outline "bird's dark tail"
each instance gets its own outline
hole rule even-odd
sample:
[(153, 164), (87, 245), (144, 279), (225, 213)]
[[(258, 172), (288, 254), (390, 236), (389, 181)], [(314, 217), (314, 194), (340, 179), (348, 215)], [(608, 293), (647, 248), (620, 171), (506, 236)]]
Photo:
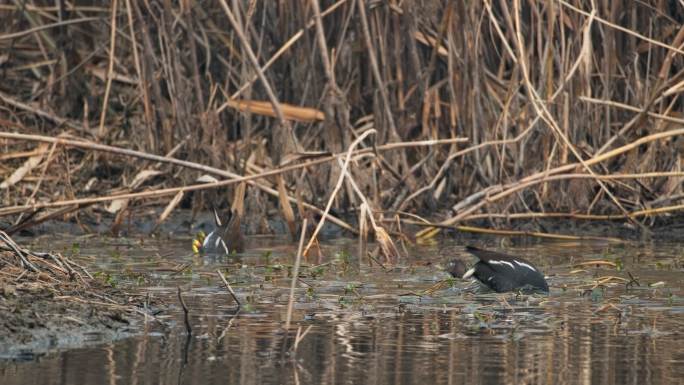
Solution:
[(477, 257), (478, 259), (483, 260), (495, 259), (503, 256), (504, 255), (496, 252), (486, 250), (473, 246), (469, 245), (465, 247), (466, 251), (473, 255)]

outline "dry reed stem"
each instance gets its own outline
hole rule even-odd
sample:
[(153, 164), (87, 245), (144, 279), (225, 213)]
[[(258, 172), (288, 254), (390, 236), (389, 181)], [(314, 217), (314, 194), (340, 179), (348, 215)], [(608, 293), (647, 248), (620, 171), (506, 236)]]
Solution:
[(169, 202), (158, 218), (152, 232), (155, 232), (158, 228), (169, 216), (181, 201), (184, 195), (183, 191), (179, 191)]
[(316, 39), (318, 43), (320, 56), (329, 86), (336, 87), (334, 79), (334, 74), (329, 56), (325, 38), (325, 34), (322, 22), (322, 17), (318, 0), (311, 0), (311, 3), (314, 15), (314, 19), (316, 28)]
[(31, 105), (26, 103), (21, 102), (2, 92), (0, 92), (0, 100), (18, 109), (30, 112), (36, 115), (51, 121), (60, 126), (65, 125), (69, 127), (77, 130), (83, 132), (84, 130), (82, 126), (67, 119), (58, 116), (48, 111)]
[[(638, 38), (645, 41), (649, 43), (674, 52), (684, 55), (684, 50), (668, 45), (659, 41), (655, 40), (626, 28), (613, 23), (600, 17), (594, 15), (593, 18), (599, 22), (610, 27)], [(572, 10), (585, 16), (592, 17), (591, 13), (587, 12), (572, 5), (563, 0), (556, 0), (562, 5)]]
[(113, 71), (115, 54), (117, 21), (117, 12), (118, 0), (113, 0), (111, 7), (110, 34), (109, 60), (107, 70), (107, 78), (103, 102), (102, 103), (99, 126), (99, 137), (103, 138), (108, 134), (105, 130), (105, 120), (107, 111), (109, 108), (109, 100), (113, 76)]
[[(0, 64), (7, 74), (0, 91), (0, 124), (13, 130), (41, 132), (53, 136), (67, 125), (86, 138), (98, 132), (98, 119), (106, 110), (106, 140), (123, 147), (142, 148), (152, 153), (164, 153), (182, 138), (192, 135), (180, 157), (197, 164), (261, 174), (266, 170), (278, 175), (286, 169), (270, 170), (282, 157), (268, 154), (284, 144), (273, 132), (272, 120), (252, 113), (216, 108), (218, 97), (236, 91), (232, 100), (274, 101), (263, 88), (250, 86), (268, 69), (274, 96), (295, 106), (311, 106), (320, 111), (334, 111), (335, 123), (352, 137), (368, 128), (378, 128), (376, 141), (467, 136), (473, 138), (469, 149), (447, 148), (407, 149), (372, 162), (368, 171), (359, 169), (358, 185), (376, 209), (431, 212), (437, 207), (452, 206), (455, 216), (482, 218), (482, 207), (497, 215), (568, 211), (591, 215), (609, 212), (610, 193), (630, 211), (619, 213), (623, 219), (637, 212), (652, 216), (676, 210), (682, 195), (681, 178), (672, 174), (667, 179), (604, 179), (609, 174), (638, 174), (655, 170), (678, 172), (683, 168), (679, 141), (637, 144), (639, 152), (624, 152), (591, 164), (618, 141), (634, 142), (682, 123), (677, 111), (684, 74), (679, 56), (684, 50), (684, 32), (679, 27), (680, 9), (653, 2), (626, 3), (617, 15), (607, 2), (553, 1), (549, 3), (487, 1), (464, 7), (460, 3), (426, 2), (423, 9), (412, 2), (390, 3), (381, 8), (366, 1), (337, 1), (321, 12), (317, 3), (302, 2), (302, 12), (281, 5), (251, 1), (242, 9), (237, 1), (192, 8), (183, 3), (127, 2), (118, 16), (127, 18), (129, 26), (102, 26), (98, 21), (114, 15), (112, 7), (57, 6), (21, 7), (1, 4), (0, 9), (15, 19), (0, 32), (0, 49), (12, 46), (12, 54), (0, 54)], [(309, 151), (345, 151), (349, 138), (323, 137), (327, 124), (294, 124), (290, 135)], [(73, 197), (71, 185), (61, 186), (52, 178), (37, 179), (38, 167), (7, 194), (18, 203), (26, 203), (22, 193), (39, 179), (34, 198), (55, 200)], [(310, 168), (301, 197), (318, 197), (329, 193), (327, 166), (312, 168), (338, 158), (333, 157), (296, 165)], [(577, 166), (589, 174), (567, 186), (581, 186), (580, 191), (562, 191), (559, 184), (526, 183), (556, 175), (578, 173)], [(93, 178), (91, 156), (78, 153), (76, 173), (68, 164), (69, 178)], [(336, 204), (357, 206), (358, 196), (346, 182), (346, 191), (335, 199)], [(279, 197), (276, 185), (263, 178), (257, 182), (270, 196)], [(355, 27), (362, 36), (364, 55), (358, 54), (358, 41), (347, 32)], [(54, 22), (69, 8), (81, 19)], [(337, 84), (340, 98), (328, 98), (326, 84)], [(610, 180), (610, 190), (596, 193), (593, 185)], [(139, 172), (132, 163), (123, 166), (124, 178)], [(227, 3), (237, 24), (225, 26)], [(0, 165), (0, 173), (11, 174), (12, 161)], [(195, 175), (183, 173), (180, 184), (190, 184)], [(301, 161), (307, 158), (289, 148), (290, 158)], [(86, 12), (97, 12), (99, 18), (83, 18)], [(230, 179), (240, 176), (203, 171)], [(111, 93), (108, 103), (101, 103), (106, 92)], [(105, 85), (119, 78), (128, 82)], [(117, 38), (115, 51), (107, 47)], [(247, 56), (251, 48), (258, 62)], [(62, 43), (68, 36), (74, 44)], [(334, 105), (337, 99), (349, 104)]]
[[(302, 28), (283, 44), (269, 60), (264, 64), (263, 69), (265, 71), (270, 68), (272, 64), (276, 62), (285, 52), (304, 35), (305, 30), (314, 26), (314, 20), (312, 19), (306, 24), (305, 28)], [(229, 101), (226, 102), (217, 109), (217, 113), (219, 113), (225, 109), (229, 104), (231, 99), (235, 99), (239, 96), (246, 90), (259, 78), (258, 75), (255, 75), (246, 82), (234, 93), (230, 95)], [(322, 17), (329, 15), (339, 7), (344, 4), (347, 0), (340, 0), (330, 6), (324, 11), (321, 14)]]
[(652, 112), (636, 107), (626, 104), (614, 101), (598, 99), (584, 96), (579, 96), (579, 100), (585, 101), (585, 102), (611, 106), (638, 113), (646, 113), (648, 116), (665, 121), (684, 125), (684, 119), (677, 118), (677, 117), (660, 114)]
[[(279, 192), (254, 182), (254, 180), (304, 168), (337, 159), (348, 154), (342, 153), (296, 165), (288, 166), (258, 174), (244, 177), (219, 169), (187, 161), (126, 149), (83, 141), (49, 137), (45, 136), (0, 132), (0, 138), (35, 141), (59, 144), (65, 146), (108, 152), (121, 155), (131, 156), (163, 163), (167, 163), (228, 177), (233, 179), (209, 183), (204, 183), (187, 186), (135, 193), (117, 194), (102, 197), (75, 199), (63, 201), (38, 203), (0, 208), (0, 216), (8, 215), (36, 209), (78, 205), (77, 206), (111, 201), (119, 199), (129, 199), (157, 197), (207, 189), (217, 188), (243, 182), (249, 183), (277, 197)], [(452, 139), (393, 143), (353, 152), (353, 155), (368, 154), (375, 150), (381, 151), (416, 146), (428, 146), (444, 144), (449, 144), (468, 141), (464, 138), (450, 138)], [(337, 225), (352, 232), (356, 232), (356, 230), (336, 217), (328, 215), (331, 221)], [(304, 206), (319, 213), (323, 211), (312, 205), (303, 201)], [(288, 197), (290, 202), (297, 202), (296, 198)]]
[[(468, 216), (485, 205), (496, 201), (505, 197), (515, 192), (553, 179), (563, 179), (562, 175), (558, 178), (553, 174), (556, 174), (574, 169), (580, 164), (574, 163), (560, 166), (546, 172), (539, 172), (523, 178), (513, 183), (508, 184), (504, 186), (493, 186), (480, 192), (476, 202), (456, 215), (438, 223), (441, 225), (451, 225), (459, 221)], [(684, 129), (676, 129), (646, 136), (615, 149), (602, 154), (597, 155), (585, 161), (586, 166), (594, 165), (633, 149), (639, 146), (657, 140), (677, 136), (684, 135)], [(430, 233), (435, 234), (440, 230), (427, 228), (417, 233), (416, 236), (423, 237)], [(491, 196), (492, 191), (497, 195)], [(595, 179), (598, 176), (590, 176)], [(480, 194), (486, 190), (486, 194)]]
[(362, 30), (371, 66), (373, 76), (378, 89), (382, 98), (383, 106), (392, 136), (393, 139), (396, 139), (397, 133), (395, 124), (388, 95), (387, 96), (386, 86), (379, 69), (378, 61), (376, 57), (375, 48), (372, 42), (369, 29), (368, 21), (365, 10), (365, 5), (364, 0), (356, 0), (360, 18)]
[[(519, 63), (523, 77), (525, 86), (529, 95), (536, 113), (555, 131), (557, 137), (561, 138), (563, 143), (569, 148), (582, 166), (592, 176), (597, 175), (586, 162), (575, 146), (568, 138), (558, 125), (530, 81), (529, 74), (521, 29), (520, 14), (520, 0), (514, 0), (515, 23), (516, 27), (515, 33), (517, 50), (519, 54)], [(609, 189), (599, 179), (595, 179), (601, 188), (610, 198), (621, 211), (626, 215), (627, 211)], [(588, 36), (595, 14), (593, 10), (589, 17), (590, 21), (585, 28), (585, 34)], [(641, 223), (636, 222), (639, 226)]]
[(58, 27), (61, 27), (74, 24), (84, 23), (92, 21), (98, 21), (101, 19), (97, 17), (81, 17), (83, 18), (64, 20), (59, 22), (37, 26), (20, 32), (5, 34), (0, 35), (0, 41), (5, 40), (17, 39), (23, 36), (29, 35), (33, 33), (42, 31)]
[[(382, 252), (386, 259), (386, 262), (390, 263), (391, 261), (396, 259), (399, 255), (397, 248), (389, 235), (385, 229), (377, 224), (374, 218), (374, 214), (366, 197), (362, 192), (353, 178), (350, 174), (346, 167), (342, 164), (340, 159), (337, 160), (343, 173), (347, 180), (351, 185), (354, 191), (362, 202), (362, 206), (361, 215), (367, 214), (374, 232), (376, 240), (379, 244)], [(359, 221), (361, 224), (362, 220), (360, 217)]]
[(240, 25), (227, 4), (225, 0), (220, 0), (220, 3), (233, 29), (237, 35), (248, 58), (257, 74), (274, 109), (278, 120), (281, 125), (285, 124), (285, 118), (278, 100), (265, 75), (263, 70), (259, 64), (258, 60), (252, 49), (246, 36)]
[(236, 294), (227, 280), (221, 271), (217, 269), (216, 271), (220, 279), (221, 279), (229, 293), (237, 305), (237, 306), (238, 311), (241, 307), (241, 303), (238, 298)]
[(303, 253), (302, 249), (306, 233), (307, 224), (307, 220), (308, 219), (304, 218), (302, 224), (302, 229), (301, 233), (294, 267), (293, 266), (292, 277), (288, 306), (285, 328), (286, 331), (289, 330), (291, 321), (292, 314), (294, 303), (294, 299), (296, 284), (298, 280), (299, 271), (301, 259)]
[(368, 136), (376, 133), (377, 130), (371, 129), (362, 133), (349, 147), (346, 153), (345, 159), (342, 167), (342, 171), (339, 176), (335, 186), (331, 193), (321, 218), (311, 236), (304, 250), (304, 254), (307, 254), (309, 250), (325, 222), (334, 200), (343, 183), (345, 176), (345, 171), (349, 166), (349, 162), (351, 161), (353, 150)]
[[(528, 212), (524, 213), (497, 213), (477, 214), (469, 215), (462, 221), (488, 219), (504, 219), (508, 220), (527, 219), (552, 218), (566, 218), (588, 220), (623, 220), (627, 218), (622, 214), (606, 215), (571, 213), (550, 212)], [(629, 212), (628, 216), (636, 218), (656, 214), (660, 214), (679, 211), (684, 211), (684, 204), (678, 205), (647, 209)]]

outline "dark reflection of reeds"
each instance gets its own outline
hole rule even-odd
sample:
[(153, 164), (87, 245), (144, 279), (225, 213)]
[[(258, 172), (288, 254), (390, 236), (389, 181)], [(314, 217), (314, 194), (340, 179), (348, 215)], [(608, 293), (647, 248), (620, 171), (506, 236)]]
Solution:
[[(351, 312), (315, 322), (311, 333), (302, 341), (296, 354), (283, 354), (284, 335), (278, 329), (278, 313), (272, 314), (276, 319), (240, 318), (231, 333), (218, 343), (212, 336), (221, 331), (221, 321), (212, 317), (203, 318), (202, 337), (193, 339), (180, 380), (182, 384), (239, 384), (294, 383), (296, 374), (299, 383), (334, 384), (398, 384), (485, 384), (496, 383), (519, 384), (659, 384), (676, 382), (682, 374), (681, 338), (677, 334), (682, 321), (662, 314), (653, 315), (635, 308), (626, 325), (617, 325), (615, 317), (594, 314), (587, 302), (572, 299), (557, 306), (545, 306), (531, 311), (534, 315), (542, 312), (556, 323), (553, 327), (531, 321), (527, 310), (518, 312), (515, 307), (488, 328), (473, 328), (460, 309), (441, 311), (410, 311), (373, 317)], [(0, 372), (5, 384), (33, 384), (37, 373), (48, 383), (151, 383), (176, 384), (183, 360), (185, 339), (180, 325), (168, 338), (146, 336), (118, 342), (102, 348), (71, 351), (30, 364), (3, 364)], [(205, 311), (213, 315), (212, 302), (207, 298)], [(516, 324), (514, 334), (511, 328), (497, 329), (497, 325)], [(655, 331), (643, 332), (655, 324), (665, 335)], [(49, 373), (62, 373), (53, 378)]]
[[(167, 293), (155, 291), (155, 295), (166, 296), (173, 305), (164, 314), (164, 320), (173, 322), (167, 334), (154, 329), (155, 323), (147, 325), (148, 334), (98, 347), (68, 351), (25, 363), (0, 362), (0, 384), (151, 384), (295, 384), (436, 384), (677, 384), (684, 375), (682, 337), (684, 303), (681, 299), (684, 278), (679, 270), (654, 270), (649, 267), (678, 256), (678, 246), (620, 248), (626, 267), (645, 282), (667, 281), (666, 291), (643, 288), (628, 290), (622, 285), (611, 285), (600, 300), (581, 295), (581, 289), (559, 290), (564, 286), (575, 287), (582, 278), (569, 273), (575, 263), (592, 259), (599, 249), (588, 246), (569, 249), (561, 244), (517, 249), (533, 256), (550, 275), (551, 296), (516, 300), (514, 294), (471, 297), (446, 288), (420, 301), (402, 303), (396, 295), (409, 291), (420, 291), (434, 285), (432, 281), (410, 280), (412, 274), (421, 277), (440, 275), (429, 267), (410, 274), (401, 270), (388, 272), (383, 269), (335, 278), (363, 281), (369, 285), (360, 295), (385, 294), (377, 299), (358, 300), (342, 307), (337, 299), (344, 294), (343, 285), (336, 281), (308, 280), (321, 292), (317, 300), (306, 299), (302, 287), (296, 290), (292, 325), (313, 326), (294, 353), (291, 349), (294, 336), (281, 331), (287, 316), (290, 281), (286, 276), (271, 283), (273, 287), (259, 289), (261, 283), (243, 282), (234, 288), (243, 305), (250, 304), (235, 317), (236, 305), (215, 274), (215, 265), (197, 266), (195, 273), (201, 277), (204, 268), (214, 280), (210, 285), (203, 278), (192, 280), (183, 292), (193, 329), (193, 338), (187, 347), (182, 311), (176, 300), (176, 281), (167, 282)], [(592, 283), (595, 271), (587, 271), (585, 278)], [(427, 254), (435, 249), (417, 250), (414, 255)], [(397, 290), (395, 279), (401, 279), (405, 287)], [(313, 313), (313, 320), (304, 320), (306, 314)], [(669, 302), (668, 289), (676, 296)]]

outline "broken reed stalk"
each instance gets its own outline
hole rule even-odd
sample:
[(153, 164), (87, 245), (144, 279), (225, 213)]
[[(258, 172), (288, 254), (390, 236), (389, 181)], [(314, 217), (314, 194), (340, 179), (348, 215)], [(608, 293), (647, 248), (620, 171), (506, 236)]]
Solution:
[[(357, 123), (349, 130), (378, 129), (377, 141), (395, 137), (393, 117), (403, 138), (449, 137), (464, 131), (474, 138), (473, 146), (459, 154), (430, 149), (428, 155), (406, 151), (373, 169), (373, 194), (367, 195), (374, 208), (429, 210), (434, 200), (452, 206), (455, 216), (486, 202), (461, 218), (478, 216), (490, 197), (512, 187), (509, 178), (541, 171), (543, 175), (578, 171), (558, 170), (557, 165), (570, 165), (574, 153), (586, 157), (608, 151), (618, 140), (631, 141), (637, 135), (666, 131), (669, 124), (681, 124), (676, 108), (684, 74), (680, 60), (683, 32), (678, 30), (681, 9), (663, 10), (662, 5), (625, 4), (625, 13), (635, 16), (618, 25), (610, 11), (610, 2), (584, 3), (577, 1), (507, 3), (488, 0), (463, 8), (444, 1), (427, 1), (425, 11), (410, 1), (379, 7), (366, 0), (337, 1), (321, 12), (316, 1), (298, 10), (256, 1), (241, 9), (237, 2), (224, 1), (188, 11), (183, 2), (166, 2), (163, 7), (146, 7), (127, 0), (124, 7), (0, 5), (2, 12), (28, 19), (30, 28), (19, 32), (27, 23), (7, 23), (0, 35), (0, 45), (16, 48), (18, 54), (0, 59), (9, 71), (3, 90), (16, 90), (13, 95), (0, 94), (0, 101), (9, 112), (0, 124), (27, 132), (28, 128), (54, 135), (66, 126), (85, 136), (97, 133), (106, 109), (108, 141), (130, 140), (154, 153), (159, 150), (150, 126), (161, 127), (167, 148), (186, 135), (195, 116), (210, 117), (216, 121), (194, 129), (187, 156), (201, 163), (221, 164), (240, 170), (241, 155), (254, 150), (269, 132), (270, 120), (251, 112), (223, 111), (228, 104), (272, 104), (273, 116), (278, 116), (276, 98), (296, 106), (316, 105), (327, 112), (331, 109)], [(593, 212), (612, 192), (618, 206), (629, 200), (646, 209), (649, 189), (674, 201), (682, 192), (673, 176), (662, 190), (658, 180), (642, 189), (626, 184), (597, 193), (589, 188), (583, 194), (591, 204), (569, 196), (570, 211)], [(603, 173), (682, 168), (678, 151), (652, 144), (643, 146), (644, 163), (639, 165), (629, 153), (617, 161), (594, 166), (578, 164), (601, 185)], [(537, 192), (531, 183), (498, 198), (501, 204), (510, 199), (510, 212), (530, 211), (531, 204), (543, 211), (561, 211), (555, 191), (544, 184)], [(322, 124), (297, 125), (296, 131), (304, 147), (312, 151), (329, 149), (329, 141), (321, 140)], [(329, 87), (309, 87), (333, 73), (352, 106), (336, 106), (324, 97)], [(345, 35), (350, 22), (359, 21), (366, 54), (347, 66), (344, 53), (356, 49)], [(292, 79), (288, 92), (266, 91), (251, 85), (257, 80), (268, 88), (264, 73), (272, 79)], [(96, 12), (102, 17), (74, 19), (41, 26), (37, 20), (58, 20), (62, 11)], [(324, 65), (303, 68), (278, 62), (286, 53), (296, 60), (321, 56)], [(91, 33), (97, 37), (64, 51), (54, 42)], [(101, 80), (79, 97), (65, 91), (91, 77)], [(114, 112), (126, 100), (132, 101), (130, 130)], [(323, 172), (311, 178), (309, 194), (319, 197), (327, 182)], [(127, 16), (129, 27), (99, 28), (96, 22), (112, 18), (119, 9), (119, 23)], [(537, 196), (533, 203), (521, 194), (519, 201), (510, 198), (527, 187)], [(262, 66), (250, 53), (276, 52)], [(351, 75), (367, 68), (373, 87)], [(263, 39), (276, 31), (294, 31), (282, 39)], [(241, 119), (241, 129), (227, 133), (227, 122)], [(218, 28), (226, 10), (233, 29)], [(268, 154), (260, 153), (251, 164), (268, 164)], [(401, 191), (389, 207), (383, 207), (394, 188)], [(44, 57), (59, 57), (60, 61), (35, 59), (31, 52), (42, 52)], [(88, 105), (90, 100), (111, 94), (108, 102)], [(225, 156), (227, 143), (236, 148), (236, 156)], [(487, 139), (498, 148), (479, 151)], [(37, 84), (62, 83), (37, 92)], [(421, 127), (412, 128), (414, 116), (422, 116)], [(166, 194), (179, 197), (185, 190), (166, 190)], [(472, 36), (480, 36), (483, 44), (468, 44)], [(479, 184), (493, 186), (476, 192), (470, 188)], [(404, 167), (409, 153), (416, 167)], [(362, 191), (369, 191), (364, 179), (357, 179)], [(138, 129), (134, 122), (145, 122), (149, 130)], [(195, 97), (179, 106), (178, 101), (190, 94)], [(583, 138), (582, 146), (564, 139)], [(248, 93), (253, 100), (232, 100)], [(279, 23), (261, 23), (275, 15)], [(40, 194), (49, 189), (49, 182), (41, 184)], [(676, 211), (677, 205), (653, 210)], [(228, 89), (237, 90), (230, 98), (223, 94)], [(456, 166), (454, 159), (470, 153)], [(649, 66), (632, 66), (636, 62), (648, 62)], [(656, 17), (662, 22), (654, 24), (646, 22)], [(197, 76), (203, 69), (213, 76)], [(205, 66), (198, 71), (197, 56)], [(344, 26), (324, 30), (323, 25)], [(115, 49), (106, 49), (117, 38)], [(179, 110), (168, 114), (168, 105)], [(264, 189), (273, 186), (259, 180)], [(196, 88), (194, 95), (184, 83)], [(145, 54), (136, 58), (138, 47)], [(19, 71), (32, 71), (30, 78)], [(174, 31), (173, 40), (164, 34)], [(142, 56), (155, 59), (139, 62)], [(273, 188), (267, 194), (278, 196)]]
[(292, 351), (296, 353), (299, 344), (305, 337), (309, 332), (312, 329), (313, 325), (309, 325), (304, 331), (302, 334), (301, 330), (301, 326), (299, 327), (298, 328), (294, 343), (292, 349)]
[(107, 134), (105, 127), (106, 112), (109, 110), (109, 100), (113, 77), (115, 54), (116, 40), (117, 20), (118, 0), (113, 0), (111, 7), (110, 32), (110, 41), (109, 56), (104, 97), (101, 110), (99, 126), (99, 137), (104, 138)]
[(181, 291), (181, 289), (178, 285), (177, 290), (177, 294), (178, 298), (183, 310), (184, 314), (184, 322), (186, 330), (188, 334), (188, 336), (192, 336), (192, 329), (191, 325), (189, 321), (189, 311), (183, 299)]
[(402, 220), (402, 222), (424, 227), (428, 227), (450, 229), (456, 230), (462, 232), (504, 236), (522, 236), (547, 239), (560, 240), (591, 240), (608, 242), (613, 243), (622, 243), (626, 242), (622, 239), (611, 237), (589, 236), (579, 236), (553, 233), (529, 231), (525, 231), (501, 229), (492, 229), (480, 227), (470, 226), (441, 225), (432, 223), (426, 223), (415, 221), (410, 221)]
[(325, 222), (334, 200), (342, 185), (346, 174), (345, 170), (349, 166), (354, 148), (360, 144), (365, 138), (372, 134), (375, 134), (377, 131), (373, 129), (369, 129), (361, 134), (349, 147), (346, 154), (344, 162), (342, 166), (342, 171), (339, 176), (335, 186), (329, 198), (321, 218), (312, 234), (310, 239), (305, 248), (303, 253), (307, 254), (309, 249), (313, 244), (318, 234)]
[[(5, 132), (0, 132), (0, 138), (55, 143), (65, 146), (100, 151), (175, 165), (229, 178), (223, 181), (197, 184), (188, 186), (162, 189), (137, 193), (120, 194), (100, 197), (76, 199), (63, 201), (39, 203), (5, 207), (0, 209), (0, 216), (8, 215), (36, 209), (97, 203), (121, 199), (147, 198), (178, 194), (180, 192), (185, 192), (216, 188), (230, 185), (241, 182), (246, 182), (276, 197), (280, 196), (279, 192), (257, 182), (255, 180), (278, 175), (289, 172), (332, 161), (347, 154), (346, 152), (332, 155), (294, 165), (286, 166), (254, 175), (243, 176), (224, 170), (188, 161), (117, 147), (80, 140), (74, 140), (62, 137), (54, 137)], [(388, 143), (374, 148), (367, 148), (352, 152), (353, 155), (368, 154), (375, 150), (382, 151), (418, 146), (449, 145), (449, 144), (466, 142), (468, 138), (451, 138), (447, 139)], [(328, 218), (337, 225), (355, 234), (356, 230), (336, 217), (328, 214)], [(301, 202), (305, 207), (320, 214), (324, 212), (312, 204)], [(296, 199), (288, 196), (288, 201), (297, 203)]]
[[(285, 52), (304, 35), (305, 30), (314, 26), (314, 20), (312, 19), (306, 24), (305, 28), (301, 29), (288, 39), (262, 67), (264, 71), (270, 68), (272, 64), (276, 62)], [(222, 105), (217, 110), (218, 114), (230, 105), (231, 101), (239, 96), (253, 84), (259, 78), (258, 74), (254, 75), (235, 92), (230, 96), (229, 100)], [(339, 7), (344, 4), (347, 0), (340, 0), (330, 6), (324, 11), (321, 14), (322, 17), (329, 15)]]
[(0, 231), (0, 240), (4, 242), (8, 249), (7, 250), (13, 251), (14, 255), (20, 259), (23, 268), (29, 269), (38, 274), (39, 269), (28, 260), (24, 252), (14, 241), (8, 234), (1, 230)]
[(241, 304), (237, 296), (229, 283), (221, 271), (217, 269), (216, 271), (218, 275), (224, 284), (230, 294), (236, 303), (237, 307), (238, 311), (241, 307)]
[(241, 44), (243, 49), (257, 74), (268, 97), (273, 106), (280, 125), (287, 124), (279, 102), (265, 75), (263, 70), (259, 64), (258, 60), (252, 49), (246, 36), (243, 30), (236, 19), (225, 0), (219, 0), (220, 3), (227, 17)]
[[(399, 255), (398, 251), (391, 238), (385, 229), (377, 224), (374, 218), (374, 214), (370, 207), (370, 204), (365, 196), (361, 191), (356, 182), (349, 173), (346, 167), (343, 166), (340, 159), (338, 159), (342, 172), (351, 185), (354, 191), (362, 202), (362, 213), (367, 213), (370, 220), (370, 224), (374, 231), (376, 240), (379, 244), (382, 252), (385, 257), (387, 262), (389, 262), (393, 259), (396, 259)], [(361, 219), (358, 220), (361, 224)]]
[(302, 227), (296, 258), (292, 273), (292, 278), (290, 290), (286, 320), (285, 329), (287, 331), (289, 330), (292, 317), (292, 313), (294, 304), (294, 300), (296, 284), (298, 277), (301, 259), (303, 252), (303, 246), (306, 233), (307, 225), (307, 219), (303, 218)]
[[(520, 220), (546, 218), (566, 218), (586, 220), (623, 220), (627, 218), (622, 214), (605, 215), (573, 213), (551, 212), (525, 212), (523, 213), (495, 213), (473, 214), (464, 218), (463, 221), (473, 220), (490, 219)], [(633, 218), (684, 210), (684, 204), (680, 205), (668, 206), (630, 212), (628, 215)]]
[[(582, 166), (588, 173), (595, 177), (596, 173), (592, 169), (587, 163), (576, 147), (571, 142), (555, 120), (553, 116), (549, 111), (532, 84), (530, 77), (522, 34), (522, 26), (520, 20), (520, 14), (519, 10), (520, 4), (519, 0), (513, 1), (515, 20), (515, 39), (518, 55), (518, 62), (520, 66), (524, 84), (527, 90), (532, 105), (536, 112), (548, 126), (554, 130), (555, 134), (554, 138), (561, 144), (561, 141), (557, 139), (562, 138), (562, 144), (569, 148)], [(624, 214), (628, 214), (626, 210), (614, 195), (600, 179), (595, 179), (601, 188)], [(592, 11), (589, 24), (586, 27), (586, 33), (588, 34), (595, 11)], [(643, 226), (638, 222), (634, 221), (636, 225)]]
[[(581, 165), (578, 163), (572, 163), (559, 166), (549, 170), (535, 173), (511, 183), (504, 185), (492, 186), (471, 195), (475, 198), (475, 203), (469, 203), (466, 207), (462, 209), (454, 216), (438, 223), (441, 225), (451, 225), (460, 221), (472, 214), (477, 210), (486, 205), (501, 199), (525, 188), (552, 180), (564, 179), (562, 175), (554, 175), (572, 170)], [(604, 153), (585, 160), (584, 165), (588, 167), (612, 158), (650, 142), (661, 139), (684, 135), (684, 129), (676, 129), (657, 133), (642, 137), (632, 142)], [(428, 228), (417, 233), (416, 236), (423, 237), (429, 233), (434, 236), (440, 230), (435, 228), (432, 229)], [(605, 176), (587, 176), (594, 179), (603, 177)], [(468, 201), (468, 197), (462, 201)]]

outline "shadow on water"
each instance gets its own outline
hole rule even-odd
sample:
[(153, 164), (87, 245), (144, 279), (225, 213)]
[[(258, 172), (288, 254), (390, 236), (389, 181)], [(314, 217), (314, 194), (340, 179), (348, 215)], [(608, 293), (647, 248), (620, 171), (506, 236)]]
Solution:
[[(294, 247), (282, 247), (283, 240), (251, 238), (249, 252), (237, 258), (198, 258), (187, 255), (189, 241), (101, 244), (102, 240), (81, 240), (81, 255), (97, 256), (81, 260), (116, 283), (137, 286), (140, 293), (153, 296), (166, 304), (158, 316), (167, 326), (161, 329), (153, 320), (141, 326), (143, 333), (131, 338), (82, 348), (49, 352), (30, 361), (0, 361), (0, 382), (5, 385), (26, 384), (108, 383), (113, 384), (280, 384), (387, 383), (548, 384), (619, 383), (642, 384), (679, 383), (684, 375), (683, 245), (674, 243), (611, 247), (603, 245), (550, 243), (509, 249), (514, 254), (526, 256), (549, 275), (550, 295), (478, 294), (463, 290), (469, 283), (455, 281), (452, 287), (420, 295), (448, 276), (438, 267), (456, 255), (466, 255), (456, 243), (414, 247), (396, 268), (385, 270), (354, 259), (356, 241), (338, 241), (325, 245), (326, 255), (335, 255), (322, 265), (302, 265), (291, 332), (283, 332), (290, 282), (288, 278)], [(225, 271), (243, 305), (240, 313), (214, 272), (218, 269)], [(193, 331), (188, 337), (176, 295), (176, 287), (182, 287)], [(628, 278), (627, 271), (639, 279), (639, 286), (615, 278), (599, 286), (594, 285), (609, 276)], [(599, 259), (618, 265), (583, 265), (579, 263)], [(294, 350), (297, 327), (302, 332), (310, 328)]]

